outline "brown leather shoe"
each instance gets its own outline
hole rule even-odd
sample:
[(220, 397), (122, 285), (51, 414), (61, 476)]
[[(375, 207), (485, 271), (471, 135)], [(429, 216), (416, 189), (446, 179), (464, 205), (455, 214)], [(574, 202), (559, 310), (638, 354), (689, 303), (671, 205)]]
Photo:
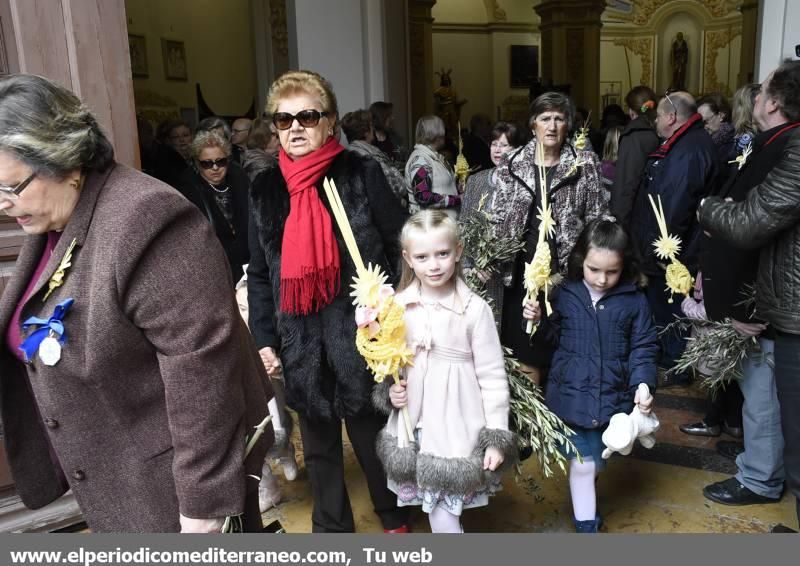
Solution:
[(686, 434), (695, 436), (718, 437), (721, 433), (721, 427), (718, 425), (708, 425), (702, 421), (697, 423), (681, 425), (679, 427), (680, 431)]

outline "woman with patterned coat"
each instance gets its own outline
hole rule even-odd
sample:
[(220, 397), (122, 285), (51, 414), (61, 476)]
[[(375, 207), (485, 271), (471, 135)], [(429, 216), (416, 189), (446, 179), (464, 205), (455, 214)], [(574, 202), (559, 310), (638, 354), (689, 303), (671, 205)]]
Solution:
[[(531, 339), (526, 332), (520, 309), (525, 292), (523, 281), (524, 265), (532, 259), (537, 243), (539, 221), (537, 210), (541, 203), (541, 189), (539, 179), (539, 165), (543, 166), (546, 173), (546, 188), (555, 224), (555, 237), (549, 239), (553, 261), (552, 273), (566, 274), (569, 255), (585, 225), (591, 220), (608, 215), (608, 192), (602, 187), (596, 155), (592, 151), (578, 150), (566, 141), (573, 120), (575, 107), (569, 97), (560, 93), (551, 92), (540, 95), (531, 105), (531, 117), (529, 123), (534, 135), (533, 139), (525, 146), (511, 154), (498, 168), (498, 182), (490, 204), (500, 222), (496, 226), (497, 237), (523, 239), (526, 245), (515, 261), (504, 266), (501, 273), (506, 289), (502, 319), (502, 342), (511, 349), (533, 381), (539, 384), (542, 376), (541, 368), (549, 366), (552, 349), (543, 337), (548, 333), (539, 332)], [(543, 144), (544, 162), (540, 164), (536, 155), (539, 141)]]

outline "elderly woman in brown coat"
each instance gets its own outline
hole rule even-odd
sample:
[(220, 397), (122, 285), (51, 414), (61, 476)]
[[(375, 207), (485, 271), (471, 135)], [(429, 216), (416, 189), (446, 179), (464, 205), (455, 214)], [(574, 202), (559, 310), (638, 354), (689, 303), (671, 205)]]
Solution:
[(272, 436), (271, 427), (245, 459), (245, 439), (266, 416), (270, 390), (263, 367), (235, 304), (225, 254), (211, 228), (195, 207), (169, 186), (115, 162), (112, 148), (93, 116), (72, 93), (40, 76), (17, 75), (0, 78), (0, 210), (14, 218), (27, 234), (13, 277), (0, 300), (0, 327), (4, 340), (0, 352), (0, 406), (5, 444), (18, 493), (27, 507), (41, 508), (71, 488), (92, 531), (165, 532), (218, 532), (226, 516), (242, 515), (244, 530), (260, 530), (256, 478)]

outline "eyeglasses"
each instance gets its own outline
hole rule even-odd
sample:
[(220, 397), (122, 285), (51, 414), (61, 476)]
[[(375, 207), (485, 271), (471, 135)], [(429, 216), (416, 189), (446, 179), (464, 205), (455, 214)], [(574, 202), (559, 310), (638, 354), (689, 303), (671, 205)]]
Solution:
[(228, 166), (229, 160), (228, 156), (214, 160), (198, 160), (200, 167), (206, 170), (209, 170), (213, 168), (224, 168)]
[(321, 112), (311, 109), (301, 111), (294, 115), (284, 112), (278, 112), (272, 115), (272, 121), (275, 127), (279, 130), (286, 130), (291, 128), (295, 118), (303, 128), (309, 128), (317, 126), (321, 118), (329, 115), (329, 112)]
[(668, 88), (665, 92), (665, 97), (668, 101), (677, 115), (678, 111), (678, 110), (676, 106), (669, 96), (669, 90)]
[(14, 187), (0, 185), (0, 198), (11, 200), (16, 200), (22, 192), (36, 176), (35, 171), (24, 180)]

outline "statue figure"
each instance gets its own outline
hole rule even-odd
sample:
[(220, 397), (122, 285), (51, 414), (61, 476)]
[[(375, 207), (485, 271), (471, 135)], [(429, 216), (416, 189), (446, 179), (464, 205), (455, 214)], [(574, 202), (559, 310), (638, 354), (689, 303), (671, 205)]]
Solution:
[(671, 90), (686, 90), (686, 72), (688, 61), (688, 46), (685, 40), (682, 32), (678, 32), (676, 38), (672, 43), (671, 56), (672, 72), (673, 70)]
[(435, 107), (435, 114), (441, 118), (445, 123), (446, 135), (449, 139), (456, 139), (459, 134), (458, 123), (459, 125), (461, 107), (468, 101), (464, 99), (459, 100), (456, 90), (453, 88), (450, 76), (452, 69), (443, 70), (437, 73), (440, 77), (440, 86), (434, 91)]

